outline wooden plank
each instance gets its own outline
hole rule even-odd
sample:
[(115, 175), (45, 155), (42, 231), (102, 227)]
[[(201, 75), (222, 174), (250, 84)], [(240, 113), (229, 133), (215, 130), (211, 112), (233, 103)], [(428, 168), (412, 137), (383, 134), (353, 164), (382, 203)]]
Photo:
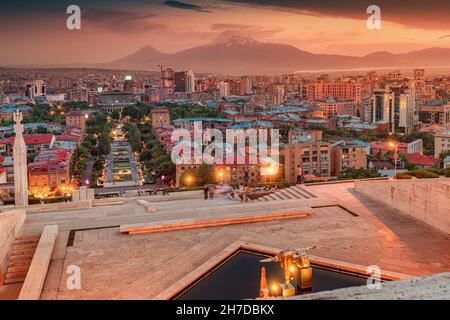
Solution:
[(58, 225), (51, 225), (49, 226), (45, 226), (44, 228), (26, 278), (19, 296), (18, 300), (39, 300), (44, 284), (55, 244), (58, 231)]

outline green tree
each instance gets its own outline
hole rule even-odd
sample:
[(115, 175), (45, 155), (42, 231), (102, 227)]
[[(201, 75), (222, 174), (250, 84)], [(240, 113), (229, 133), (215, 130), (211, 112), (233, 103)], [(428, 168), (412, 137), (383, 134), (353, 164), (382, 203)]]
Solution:
[(111, 139), (108, 132), (102, 132), (98, 138), (98, 149), (100, 154), (105, 155), (109, 154), (111, 151)]
[(349, 180), (356, 179), (373, 178), (380, 177), (381, 175), (377, 170), (373, 169), (367, 169), (361, 168), (357, 169), (351, 168), (349, 168), (339, 173), (337, 177), (338, 180)]
[(433, 155), (434, 153), (434, 137), (432, 134), (424, 132), (414, 131), (414, 132), (400, 136), (399, 139), (402, 142), (409, 143), (419, 139), (422, 139), (423, 142), (424, 154), (429, 155)]

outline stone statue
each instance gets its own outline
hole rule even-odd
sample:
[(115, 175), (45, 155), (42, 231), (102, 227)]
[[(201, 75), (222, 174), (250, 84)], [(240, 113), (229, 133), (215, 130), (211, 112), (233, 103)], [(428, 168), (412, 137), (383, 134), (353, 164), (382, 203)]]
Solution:
[(13, 114), (13, 119), (15, 122), (14, 126), (15, 138), (13, 148), (14, 176), (15, 198), (15, 206), (28, 206), (28, 188), (27, 165), (27, 148), (24, 141), (23, 134), (23, 126), (21, 122), (23, 120), (23, 116), (20, 111), (16, 110)]
[(23, 113), (17, 110), (13, 113), (13, 119), (15, 123), (14, 126), (14, 131), (16, 135), (16, 137), (22, 136), (23, 130), (23, 125), (21, 122), (23, 119)]

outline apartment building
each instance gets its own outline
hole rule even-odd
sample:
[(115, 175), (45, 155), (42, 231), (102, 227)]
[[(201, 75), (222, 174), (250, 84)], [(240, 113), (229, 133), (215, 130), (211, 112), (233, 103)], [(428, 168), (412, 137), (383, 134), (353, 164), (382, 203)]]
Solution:
[(317, 177), (329, 177), (331, 174), (331, 143), (318, 141), (316, 142), (297, 142), (286, 145), (281, 151), (282, 155), (284, 158), (284, 177), (286, 182), (291, 183), (296, 183), (297, 179), (298, 168), (301, 167), (303, 175), (313, 175)]
[(446, 130), (435, 134), (435, 151), (434, 155), (436, 159), (439, 158), (440, 154), (443, 152), (450, 151), (450, 130)]

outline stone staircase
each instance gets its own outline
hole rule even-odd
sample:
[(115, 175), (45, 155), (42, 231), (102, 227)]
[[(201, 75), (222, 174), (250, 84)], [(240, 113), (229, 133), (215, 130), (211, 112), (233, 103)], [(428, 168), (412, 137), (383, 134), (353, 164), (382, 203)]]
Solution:
[(4, 279), (3, 283), (6, 285), (23, 283), (26, 277), (34, 255), (35, 251), (39, 241), (40, 237), (36, 236), (30, 236), (26, 237), (17, 237), (14, 242), (10, 256), (8, 260), (8, 265)]
[(307, 190), (305, 186), (301, 185), (297, 185), (284, 189), (277, 190), (276, 192), (267, 195), (253, 200), (253, 202), (278, 201), (281, 200), (299, 200), (317, 198), (317, 196), (308, 190)]

